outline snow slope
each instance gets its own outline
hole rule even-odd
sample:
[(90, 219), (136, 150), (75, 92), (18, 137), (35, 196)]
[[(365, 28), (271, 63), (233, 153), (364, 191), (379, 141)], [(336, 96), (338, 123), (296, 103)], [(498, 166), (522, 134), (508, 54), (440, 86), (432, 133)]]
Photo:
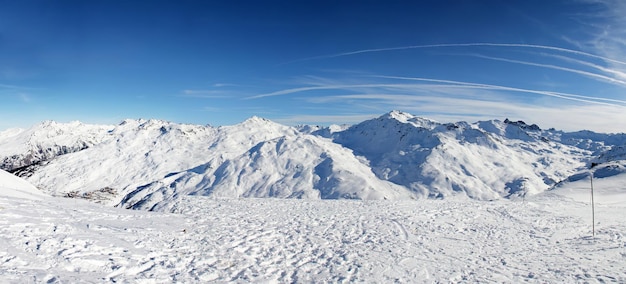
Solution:
[[(626, 244), (625, 203), (602, 202), (602, 190), (598, 189), (596, 236), (591, 237), (590, 206), (588, 201), (578, 201), (569, 194), (576, 188), (565, 186), (556, 190), (522, 198), (488, 202), (465, 199), (380, 201), (269, 199), (215, 199), (199, 196), (187, 196), (174, 208), (175, 214), (111, 208), (81, 200), (47, 197), (40, 200), (15, 198), (0, 195), (0, 256), (0, 283), (66, 283), (119, 282), (123, 283), (220, 282), (289, 282), (456, 283), (460, 282), (549, 283), (626, 283)], [(619, 187), (624, 197), (625, 175), (616, 175), (611, 184)]]
[(31, 199), (35, 199), (39, 200), (46, 194), (44, 194), (34, 186), (28, 182), (9, 173), (2, 170), (0, 170), (0, 196), (5, 197), (18, 198)]

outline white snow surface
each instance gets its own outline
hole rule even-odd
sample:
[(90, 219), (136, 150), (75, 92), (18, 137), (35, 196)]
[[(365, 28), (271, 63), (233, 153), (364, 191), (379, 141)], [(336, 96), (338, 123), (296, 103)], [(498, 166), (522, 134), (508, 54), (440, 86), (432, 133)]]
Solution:
[(247, 282), (280, 283), (289, 282), (324, 283), (328, 282), (409, 283), (521, 283), (626, 283), (626, 173), (595, 179), (596, 236), (592, 236), (588, 178), (561, 184), (554, 190), (530, 196), (486, 202), (464, 198), (451, 198), (440, 200), (314, 200), (292, 199), (221, 199), (199, 196), (186, 196), (178, 200), (170, 213), (112, 208), (82, 200), (52, 197), (25, 199), (7, 194), (5, 186), (15, 184), (14, 176), (0, 175), (0, 277), (0, 283), (166, 283)]

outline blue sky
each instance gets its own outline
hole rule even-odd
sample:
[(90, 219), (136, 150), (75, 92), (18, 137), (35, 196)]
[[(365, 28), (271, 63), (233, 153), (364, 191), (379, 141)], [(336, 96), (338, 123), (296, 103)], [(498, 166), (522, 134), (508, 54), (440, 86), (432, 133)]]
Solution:
[(588, 129), (609, 132), (626, 132), (626, 2), (618, 0), (511, 1), (501, 0), (467, 1), (134, 1), (95, 0), (18, 1), (0, 0), (0, 129), (29, 126), (43, 120), (72, 121), (115, 124), (126, 118), (154, 118), (186, 123), (221, 125), (235, 124), (255, 114), (287, 125), (355, 123), (396, 109), (444, 122), (510, 118), (566, 130)]

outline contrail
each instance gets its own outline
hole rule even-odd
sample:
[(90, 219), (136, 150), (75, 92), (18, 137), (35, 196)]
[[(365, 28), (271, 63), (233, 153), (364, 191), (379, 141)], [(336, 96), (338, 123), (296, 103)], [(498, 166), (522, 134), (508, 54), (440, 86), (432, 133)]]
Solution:
[(506, 47), (517, 47), (550, 50), (580, 55), (620, 64), (626, 65), (626, 62), (581, 51), (552, 46), (528, 44), (502, 43), (455, 43), (451, 44), (441, 44), (419, 45), (384, 48), (370, 49), (358, 50), (334, 54), (311, 57), (294, 60), (286, 63), (292, 63), (319, 59), (332, 58), (367, 53), (390, 51), (400, 50), (445, 47), (458, 47), (481, 46)]
[(308, 91), (317, 90), (345, 89), (350, 88), (360, 88), (375, 87), (408, 86), (412, 86), (412, 84), (353, 84), (351, 85), (332, 85), (316, 86), (296, 88), (282, 90), (270, 93), (262, 94), (249, 97), (245, 99), (255, 99), (267, 97), (277, 96)]
[[(573, 73), (597, 79), (599, 79), (618, 84), (622, 85), (626, 85), (626, 81), (620, 80), (603, 75), (576, 69), (568, 68), (554, 65), (537, 63), (525, 61), (496, 57), (487, 56), (483, 55), (476, 54), (470, 55), (475, 57), (493, 60), (526, 65), (546, 68), (564, 71)], [(615, 74), (619, 72), (610, 72)]]

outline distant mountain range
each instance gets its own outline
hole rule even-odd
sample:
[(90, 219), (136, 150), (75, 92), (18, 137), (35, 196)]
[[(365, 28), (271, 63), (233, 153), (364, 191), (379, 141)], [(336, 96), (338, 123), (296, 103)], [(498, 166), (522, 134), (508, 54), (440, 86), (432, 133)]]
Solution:
[(316, 199), (401, 199), (466, 197), (483, 200), (518, 197), (545, 191), (564, 181), (581, 176), (590, 169), (610, 175), (623, 174), (626, 161), (626, 134), (605, 134), (588, 131), (566, 132), (529, 125), (521, 121), (495, 120), (472, 123), (440, 123), (398, 111), (393, 111), (379, 117), (351, 126), (309, 126), (289, 127), (258, 117), (253, 117), (237, 125), (217, 127), (181, 124), (157, 120), (126, 120), (118, 125), (90, 125), (74, 122), (65, 124), (47, 121), (28, 129), (10, 129), (0, 133), (0, 168), (24, 178), (44, 192), (52, 195), (88, 199), (105, 204), (127, 208), (168, 210), (174, 208), (182, 195), (206, 195), (218, 198), (266, 197)]

